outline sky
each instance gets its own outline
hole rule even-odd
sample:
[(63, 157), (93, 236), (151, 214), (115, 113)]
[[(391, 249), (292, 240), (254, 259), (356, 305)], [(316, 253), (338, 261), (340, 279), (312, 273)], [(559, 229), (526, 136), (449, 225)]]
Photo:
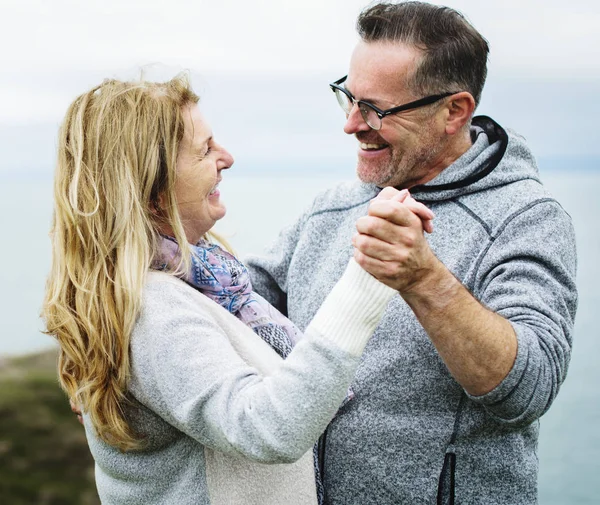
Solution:
[[(137, 75), (142, 66), (150, 78), (167, 78), (181, 69), (189, 69), (202, 103), (219, 131), (247, 161), (290, 159), (290, 163), (310, 160), (349, 160), (356, 148), (341, 133), (342, 119), (326, 84), (345, 73), (357, 37), (353, 26), (357, 15), (366, 4), (363, 0), (198, 0), (194, 1), (122, 0), (85, 1), (67, 0), (2, 0), (0, 27), (0, 126), (1, 174), (18, 168), (51, 165), (57, 126), (69, 103), (79, 94), (107, 77), (127, 78)], [(546, 1), (531, 0), (488, 2), (477, 0), (448, 0), (445, 4), (460, 10), (490, 42), (489, 76), (480, 111), (522, 131), (542, 157), (561, 156), (600, 157), (600, 138), (595, 132), (595, 117), (600, 111), (600, 29), (600, 6), (596, 0)]]

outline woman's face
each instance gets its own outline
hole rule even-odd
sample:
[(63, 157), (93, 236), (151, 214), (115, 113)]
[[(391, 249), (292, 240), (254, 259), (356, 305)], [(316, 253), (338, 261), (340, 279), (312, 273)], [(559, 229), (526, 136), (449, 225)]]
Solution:
[(184, 136), (181, 142), (177, 159), (175, 191), (179, 211), (188, 242), (194, 245), (207, 232), (212, 228), (215, 222), (225, 216), (226, 208), (220, 200), (220, 193), (217, 187), (222, 178), (221, 171), (230, 167), (234, 161), (231, 155), (214, 140), (211, 129), (203, 117), (197, 105), (193, 104), (183, 108), (184, 120)]

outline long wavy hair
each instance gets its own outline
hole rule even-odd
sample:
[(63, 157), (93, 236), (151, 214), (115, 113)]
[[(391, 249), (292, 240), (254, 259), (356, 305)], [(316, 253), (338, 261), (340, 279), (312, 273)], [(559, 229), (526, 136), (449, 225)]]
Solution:
[(101, 439), (123, 451), (141, 447), (142, 439), (129, 425), (125, 413), (128, 402), (127, 387), (130, 370), (129, 348), (130, 336), (140, 310), (143, 285), (159, 239), (158, 228), (169, 226), (181, 248), (184, 263), (190, 253), (178, 210), (174, 190), (177, 154), (184, 134), (184, 106), (199, 102), (184, 73), (165, 83), (106, 81), (75, 99), (67, 112), (59, 134), (57, 163), (54, 186), (55, 203), (52, 230), (52, 267), (47, 283), (43, 311), (47, 333), (54, 336), (60, 345), (58, 367), (60, 384), (72, 400), (84, 410)]

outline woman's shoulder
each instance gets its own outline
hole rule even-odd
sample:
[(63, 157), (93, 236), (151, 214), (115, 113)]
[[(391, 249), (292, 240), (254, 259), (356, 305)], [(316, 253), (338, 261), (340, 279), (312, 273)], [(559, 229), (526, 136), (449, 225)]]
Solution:
[(181, 292), (185, 293), (189, 289), (193, 289), (193, 288), (180, 279), (171, 274), (161, 271), (151, 270), (146, 274), (145, 286), (145, 290), (175, 292)]
[(271, 354), (278, 358), (277, 354), (257, 335), (247, 326), (227, 310), (183, 281), (169, 274), (161, 272), (150, 272), (147, 276), (141, 310), (133, 331), (131, 347), (134, 354), (146, 355), (152, 349), (160, 349), (170, 353), (175, 348), (185, 348), (187, 353), (193, 348), (197, 350), (202, 347), (205, 353), (207, 348), (222, 349), (222, 345), (232, 346), (238, 354), (248, 357), (247, 361), (262, 361), (248, 358), (250, 354)]
[(171, 274), (158, 271), (149, 271), (146, 278), (143, 290), (143, 309), (149, 306), (161, 305), (186, 307), (189, 303), (195, 306), (199, 303), (204, 306), (209, 299), (180, 279)]
[(147, 275), (143, 289), (141, 306), (134, 329), (134, 336), (137, 341), (142, 335), (144, 340), (154, 335), (162, 333), (175, 327), (182, 328), (194, 323), (197, 327), (214, 326), (213, 310), (208, 306), (211, 301), (206, 297), (183, 281), (168, 273), (150, 271)]
[(237, 330), (237, 325), (241, 324), (239, 320), (218, 304), (182, 280), (170, 274), (162, 272), (150, 271), (147, 276), (144, 288), (141, 308), (134, 332), (138, 333), (143, 332), (156, 333), (157, 328), (163, 330), (177, 328), (178, 331), (193, 328), (195, 332), (201, 331), (214, 332), (222, 332), (228, 329), (233, 324)]
[(222, 333), (223, 322), (215, 315), (215, 309), (209, 305), (213, 302), (183, 281), (169, 274), (160, 272), (149, 272), (144, 285), (141, 306), (131, 336), (130, 347), (133, 357), (143, 361), (150, 358), (152, 354), (169, 352), (179, 346), (185, 347), (212, 339)]

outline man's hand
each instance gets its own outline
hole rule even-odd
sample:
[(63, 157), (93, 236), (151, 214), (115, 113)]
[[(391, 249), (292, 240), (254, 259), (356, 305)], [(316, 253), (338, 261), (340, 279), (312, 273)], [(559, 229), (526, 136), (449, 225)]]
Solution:
[(358, 234), (353, 237), (353, 244), (356, 248), (354, 257), (361, 266), (379, 280), (402, 293), (407, 292), (423, 281), (441, 265), (431, 250), (424, 236), (424, 231), (433, 232), (433, 213), (426, 207), (412, 198), (407, 190), (399, 191), (393, 188), (384, 188), (378, 196), (371, 201), (367, 216), (360, 217), (356, 224)]
[(358, 232), (353, 239), (356, 261), (367, 271), (382, 282), (399, 291), (427, 333), (452, 375), (471, 395), (482, 395), (492, 390), (506, 377), (513, 365), (517, 351), (517, 340), (514, 330), (508, 321), (482, 306), (435, 256), (428, 245), (423, 232), (433, 216), (423, 205), (413, 200), (407, 192), (399, 192), (393, 188), (386, 188), (370, 204), (367, 216), (361, 217), (356, 224)]
[(377, 201), (390, 200), (402, 203), (421, 219), (423, 230), (429, 233), (433, 233), (433, 219), (435, 216), (433, 212), (423, 204), (413, 199), (408, 190), (397, 190), (391, 187), (385, 187), (371, 202)]

